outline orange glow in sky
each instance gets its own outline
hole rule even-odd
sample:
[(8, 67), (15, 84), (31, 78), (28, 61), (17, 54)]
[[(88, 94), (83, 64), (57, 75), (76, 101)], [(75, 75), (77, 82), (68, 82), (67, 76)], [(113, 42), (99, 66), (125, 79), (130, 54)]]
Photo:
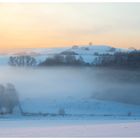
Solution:
[(47, 4), (33, 4), (26, 3), (22, 4), (0, 4), (0, 51), (4, 51), (13, 48), (36, 48), (43, 47), (61, 47), (75, 45), (81, 45), (88, 44), (89, 41), (96, 45), (99, 44), (110, 45), (116, 47), (122, 47), (127, 48), (132, 47), (140, 49), (140, 13), (140, 4), (138, 3), (135, 4), (131, 3), (113, 3), (115, 4), (107, 3), (102, 3), (82, 4), (78, 3), (68, 4), (57, 3)]

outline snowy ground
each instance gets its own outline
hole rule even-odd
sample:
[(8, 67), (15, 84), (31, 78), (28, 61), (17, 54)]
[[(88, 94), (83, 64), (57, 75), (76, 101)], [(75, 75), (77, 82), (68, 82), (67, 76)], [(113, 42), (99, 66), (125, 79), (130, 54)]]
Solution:
[(39, 117), (21, 117), (14, 118), (10, 117), (3, 117), (5, 118), (0, 118), (0, 137), (140, 137), (140, 117), (117, 117), (113, 118), (107, 117), (91, 117), (79, 118), (73, 117), (68, 118), (62, 117), (43, 117), (45, 118)]

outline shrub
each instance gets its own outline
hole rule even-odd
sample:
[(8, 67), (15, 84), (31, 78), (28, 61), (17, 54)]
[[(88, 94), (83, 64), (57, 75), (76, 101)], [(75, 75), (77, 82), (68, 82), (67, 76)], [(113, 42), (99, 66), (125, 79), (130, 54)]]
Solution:
[(64, 116), (66, 114), (64, 109), (62, 108), (61, 107), (58, 111), (58, 115)]

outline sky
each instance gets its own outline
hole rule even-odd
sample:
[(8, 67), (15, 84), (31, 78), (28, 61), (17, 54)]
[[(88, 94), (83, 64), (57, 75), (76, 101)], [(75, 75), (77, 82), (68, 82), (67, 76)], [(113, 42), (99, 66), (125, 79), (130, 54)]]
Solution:
[(86, 45), (90, 43), (97, 45), (109, 45), (114, 47), (123, 48), (135, 48), (140, 49), (140, 3), (10, 3), (0, 3), (0, 51), (9, 50), (15, 48), (29, 48), (60, 47), (78, 45)]

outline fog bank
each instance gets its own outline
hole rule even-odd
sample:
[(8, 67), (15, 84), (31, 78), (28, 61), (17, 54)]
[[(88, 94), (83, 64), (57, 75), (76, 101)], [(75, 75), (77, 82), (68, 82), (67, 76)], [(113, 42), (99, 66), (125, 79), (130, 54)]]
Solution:
[(140, 81), (140, 76), (139, 72), (135, 71), (118, 70), (110, 69), (97, 68), (81, 67), (58, 67), (36, 68), (24, 68), (4, 67), (0, 67), (0, 83), (3, 84), (9, 83), (9, 82), (14, 84), (19, 94), (21, 100), (29, 98), (41, 98), (54, 99), (77, 98), (93, 98), (105, 100), (112, 100), (117, 101), (134, 104), (140, 104), (140, 89), (139, 85)]

